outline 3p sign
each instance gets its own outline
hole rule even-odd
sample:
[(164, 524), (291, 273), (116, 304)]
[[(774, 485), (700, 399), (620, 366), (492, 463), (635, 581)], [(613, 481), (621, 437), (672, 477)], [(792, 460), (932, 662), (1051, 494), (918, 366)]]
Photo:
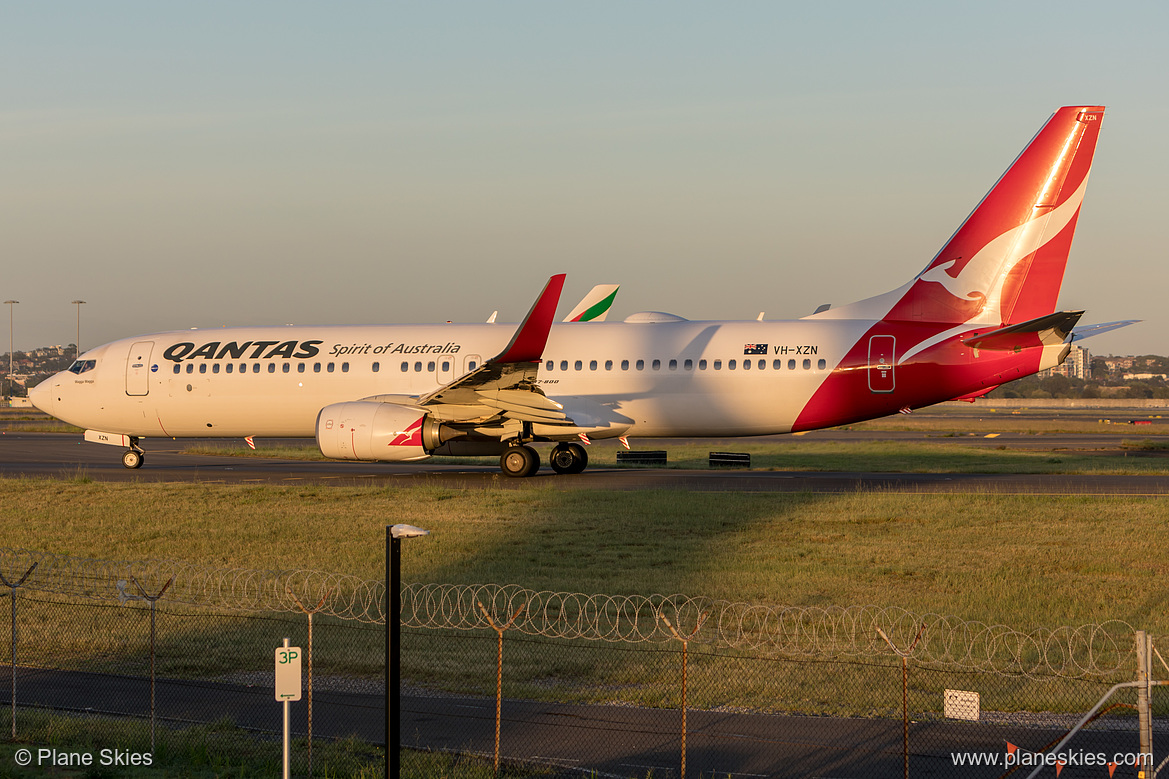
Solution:
[(301, 653), (300, 647), (280, 647), (275, 650), (275, 700), (280, 701), (300, 701), (302, 692)]

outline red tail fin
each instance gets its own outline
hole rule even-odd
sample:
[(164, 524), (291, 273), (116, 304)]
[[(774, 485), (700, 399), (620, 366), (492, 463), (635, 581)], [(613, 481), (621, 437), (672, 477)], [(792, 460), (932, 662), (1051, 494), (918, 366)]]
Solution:
[(1103, 115), (1103, 106), (1068, 106), (1056, 112), (946, 244), (887, 314), (886, 319), (959, 324), (975, 320), (995, 325), (1025, 321), (1054, 311)]

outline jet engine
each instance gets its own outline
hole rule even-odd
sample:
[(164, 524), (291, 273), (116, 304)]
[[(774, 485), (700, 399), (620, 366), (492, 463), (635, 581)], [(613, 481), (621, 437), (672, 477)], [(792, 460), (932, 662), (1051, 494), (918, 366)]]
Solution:
[(319, 411), (316, 428), (316, 439), (322, 454), (332, 459), (395, 462), (422, 460), (430, 456), (430, 452), (461, 433), (437, 422), (421, 409), (389, 403), (369, 401), (355, 401), (330, 405)]

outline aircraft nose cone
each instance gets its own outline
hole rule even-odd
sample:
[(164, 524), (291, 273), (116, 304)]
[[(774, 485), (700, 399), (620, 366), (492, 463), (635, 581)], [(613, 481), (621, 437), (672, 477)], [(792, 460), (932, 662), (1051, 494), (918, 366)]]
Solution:
[(47, 379), (28, 390), (28, 396), (32, 404), (38, 409), (46, 413), (52, 414), (52, 404), (51, 379)]

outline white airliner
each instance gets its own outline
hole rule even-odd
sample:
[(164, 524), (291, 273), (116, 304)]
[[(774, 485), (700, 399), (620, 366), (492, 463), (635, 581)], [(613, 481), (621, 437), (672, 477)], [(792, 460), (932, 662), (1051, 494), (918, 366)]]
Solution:
[[(922, 272), (892, 292), (790, 321), (693, 321), (650, 311), (619, 322), (553, 323), (564, 276), (552, 276), (521, 325), (471, 324), (239, 328), (159, 333), (116, 341), (86, 352), (70, 367), (29, 392), (36, 407), (85, 429), (85, 440), (126, 447), (122, 463), (133, 469), (143, 465), (141, 439), (151, 437), (310, 437), (329, 458), (393, 462), (422, 460), (431, 455), (496, 455), (508, 476), (528, 476), (540, 467), (532, 442), (556, 442), (548, 460), (556, 473), (579, 473), (588, 461), (582, 441), (627, 436), (756, 436), (836, 426), (958, 398), (975, 398), (1001, 384), (1058, 364), (1066, 357), (1080, 311), (1056, 311), (1055, 306), (1104, 111), (1100, 106), (1068, 106), (1057, 111)], [(594, 304), (608, 307), (616, 288), (594, 288)], [(982, 109), (971, 120), (989, 120)]]

